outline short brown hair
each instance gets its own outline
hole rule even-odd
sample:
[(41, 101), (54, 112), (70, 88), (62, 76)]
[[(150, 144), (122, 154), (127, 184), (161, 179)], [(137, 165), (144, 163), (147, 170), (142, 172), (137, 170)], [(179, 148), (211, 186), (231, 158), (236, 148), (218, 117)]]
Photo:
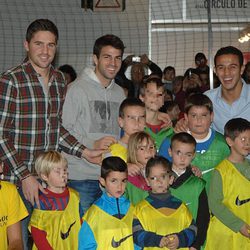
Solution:
[(187, 115), (189, 111), (193, 106), (197, 106), (206, 107), (210, 112), (211, 114), (213, 111), (213, 106), (212, 102), (209, 97), (203, 94), (199, 93), (193, 93), (195, 94), (191, 94), (187, 99), (185, 104), (184, 111)]

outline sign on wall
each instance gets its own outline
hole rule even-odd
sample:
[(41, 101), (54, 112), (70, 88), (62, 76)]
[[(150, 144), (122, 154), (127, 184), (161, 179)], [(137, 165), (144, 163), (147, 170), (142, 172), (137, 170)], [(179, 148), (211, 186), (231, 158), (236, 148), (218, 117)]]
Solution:
[(96, 12), (113, 11), (124, 11), (125, 9), (125, 0), (82, 0), (81, 5), (81, 7), (86, 9), (90, 9)]

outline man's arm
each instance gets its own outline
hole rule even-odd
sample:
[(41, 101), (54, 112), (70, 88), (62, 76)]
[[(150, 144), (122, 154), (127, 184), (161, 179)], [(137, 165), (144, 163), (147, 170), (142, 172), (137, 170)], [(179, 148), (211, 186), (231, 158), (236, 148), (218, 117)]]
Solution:
[(16, 103), (17, 91), (13, 83), (10, 78), (6, 75), (2, 75), (0, 79), (0, 111), (1, 109), (0, 116), (0, 158), (3, 163), (10, 168), (10, 171), (15, 174), (17, 178), (21, 180), (21, 179), (26, 177), (30, 175), (30, 173), (27, 167), (23, 162), (18, 154), (16, 149), (14, 145), (14, 140), (13, 135), (14, 125), (16, 117)]
[(8, 245), (8, 250), (23, 250), (22, 232), (21, 231), (21, 223), (20, 221), (7, 227), (7, 231)]
[[(78, 89), (74, 91), (74, 88), (70, 88), (66, 96), (63, 108), (62, 116), (62, 120), (63, 124), (60, 129), (60, 139), (59, 144), (61, 149), (68, 154), (76, 156), (80, 158), (84, 158), (92, 163), (99, 164), (102, 159), (102, 155), (105, 151), (104, 148), (94, 148), (95, 141), (87, 137), (86, 131), (84, 129), (86, 120), (79, 121), (80, 114), (85, 112), (85, 104), (88, 105), (83, 100), (87, 100), (87, 97), (84, 92), (83, 92)], [(82, 130), (77, 132), (75, 128), (75, 124), (81, 124)], [(93, 148), (95, 149), (88, 149)]]

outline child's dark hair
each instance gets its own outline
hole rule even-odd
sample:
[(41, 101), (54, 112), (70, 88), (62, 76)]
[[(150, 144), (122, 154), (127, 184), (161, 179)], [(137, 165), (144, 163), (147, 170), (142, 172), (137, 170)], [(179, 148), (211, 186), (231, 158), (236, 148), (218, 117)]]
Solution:
[(185, 113), (188, 114), (189, 110), (194, 106), (199, 106), (206, 107), (210, 112), (211, 114), (213, 111), (213, 105), (211, 100), (210, 99), (210, 98), (203, 94), (199, 93), (195, 93), (193, 94), (192, 94), (187, 98), (184, 109)]
[(111, 156), (106, 158), (102, 161), (101, 170), (101, 177), (105, 179), (109, 174), (109, 173), (114, 171), (117, 172), (128, 172), (127, 165), (124, 160), (123, 160), (119, 157), (113, 156)]
[(172, 66), (168, 66), (164, 68), (163, 73), (164, 74), (166, 74), (167, 71), (174, 71), (175, 74), (175, 68)]
[(119, 108), (119, 117), (124, 118), (124, 112), (125, 108), (129, 107), (133, 107), (138, 106), (144, 108), (145, 108), (145, 104), (138, 98), (126, 98), (121, 104)]
[(143, 81), (143, 86), (144, 87), (140, 88), (140, 93), (143, 97), (145, 94), (145, 88), (147, 88), (147, 85), (150, 83), (155, 83), (157, 87), (157, 89), (162, 87), (163, 88), (164, 88), (164, 84), (161, 79), (161, 78), (155, 76), (153, 77), (149, 77)]
[(71, 81), (73, 81), (77, 78), (77, 74), (75, 70), (71, 65), (65, 64), (63, 65), (61, 65), (58, 69), (64, 73), (66, 73), (70, 75)]
[(241, 133), (247, 131), (245, 130), (250, 130), (250, 122), (248, 120), (241, 118), (235, 118), (230, 120), (225, 124), (224, 129), (224, 135), (225, 137), (229, 137), (232, 141), (233, 140)]
[(176, 133), (171, 139), (171, 146), (170, 144), (171, 150), (173, 145), (175, 141), (181, 142), (187, 144), (192, 144), (194, 147), (195, 149), (196, 145), (196, 141), (193, 136), (188, 133), (184, 132), (179, 132), (181, 133)]
[(219, 49), (215, 55), (214, 60), (214, 64), (216, 68), (217, 64), (217, 58), (220, 56), (224, 55), (228, 55), (232, 54), (237, 56), (238, 57), (240, 66), (244, 65), (243, 64), (244, 59), (243, 54), (238, 48), (231, 46), (226, 46), (228, 47), (223, 47)]
[(146, 165), (145, 172), (146, 177), (149, 177), (150, 173), (151, 170), (154, 166), (159, 165), (163, 166), (164, 169), (166, 169), (167, 173), (171, 174), (172, 173), (171, 168), (171, 163), (165, 158), (161, 156), (156, 156), (151, 158), (150, 158), (147, 163)]

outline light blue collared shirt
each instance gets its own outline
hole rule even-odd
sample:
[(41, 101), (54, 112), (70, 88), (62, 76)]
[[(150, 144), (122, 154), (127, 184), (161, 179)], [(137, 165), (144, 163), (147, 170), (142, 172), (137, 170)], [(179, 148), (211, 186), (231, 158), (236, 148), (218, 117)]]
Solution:
[(227, 121), (228, 121), (233, 118), (242, 118), (246, 119), (250, 122), (250, 85), (246, 84), (244, 80), (242, 78), (243, 87), (239, 98), (231, 104), (229, 104), (222, 98), (221, 87), (221, 86), (218, 87), (214, 89), (206, 91), (205, 93), (211, 100), (213, 104), (214, 115), (213, 124), (212, 124), (214, 129), (219, 132), (223, 134), (224, 134), (224, 127)]

